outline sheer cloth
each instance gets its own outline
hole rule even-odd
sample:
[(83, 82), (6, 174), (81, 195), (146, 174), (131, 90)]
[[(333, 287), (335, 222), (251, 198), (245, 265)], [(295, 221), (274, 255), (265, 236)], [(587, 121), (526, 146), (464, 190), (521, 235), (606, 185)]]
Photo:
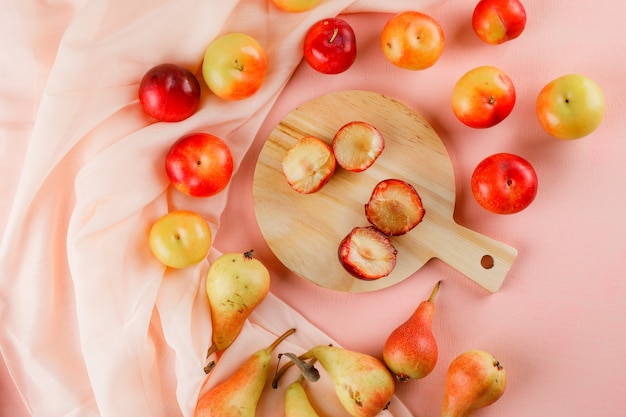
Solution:
[[(229, 189), (214, 198), (200, 200), (188, 198), (171, 189), (163, 168), (163, 156), (174, 140), (186, 133), (203, 130), (221, 137), (230, 145), (237, 170), (260, 125), (302, 59), (301, 42), (309, 25), (322, 18), (350, 12), (394, 12), (435, 7), (437, 0), (393, 1), (324, 0), (311, 12), (296, 14), (281, 12), (266, 0), (231, 0), (209, 1), (185, 0), (62, 0), (47, 2), (18, 0), (2, 2), (1, 42), (4, 53), (0, 102), (0, 165), (2, 170), (0, 216), (0, 292), (0, 350), (28, 410), (36, 417), (192, 416), (199, 394), (231, 373), (243, 360), (292, 326), (298, 329), (279, 349), (298, 353), (315, 344), (333, 342), (272, 293), (250, 319), (236, 343), (225, 354), (208, 378), (202, 370), (211, 336), (210, 317), (202, 283), (210, 262), (179, 271), (166, 269), (150, 254), (146, 236), (152, 223), (167, 211), (185, 208), (202, 214), (217, 236)], [(205, 89), (198, 113), (179, 123), (157, 123), (143, 114), (136, 96), (140, 78), (151, 66), (165, 62), (179, 63), (199, 74), (204, 49), (217, 35), (236, 31), (251, 34), (265, 47), (270, 65), (264, 85), (255, 96), (236, 102), (222, 102)], [(276, 416), (282, 408), (284, 391), (268, 389), (259, 406), (258, 416)], [(385, 415), (410, 416), (402, 404), (395, 399)], [(336, 401), (327, 401), (328, 415), (345, 415)], [(219, 248), (213, 247), (209, 261), (221, 254)], [(322, 383), (314, 390), (331, 390)]]

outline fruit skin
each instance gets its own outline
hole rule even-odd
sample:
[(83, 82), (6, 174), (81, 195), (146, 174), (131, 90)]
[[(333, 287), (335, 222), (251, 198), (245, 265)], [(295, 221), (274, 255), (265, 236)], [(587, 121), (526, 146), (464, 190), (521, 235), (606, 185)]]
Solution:
[(296, 329), (290, 329), (278, 338), (269, 346), (254, 353), (227, 379), (214, 387), (201, 396), (196, 406), (194, 417), (254, 417), (257, 405), (269, 375), (271, 355), (274, 350), (285, 338), (294, 333)]
[(258, 91), (262, 85), (267, 73), (268, 61), (264, 50), (258, 41), (251, 36), (243, 33), (229, 33), (219, 37), (209, 44), (205, 52), (202, 68), (203, 77), (210, 90), (217, 96), (225, 100), (239, 100), (249, 97)]
[(308, 396), (302, 384), (303, 380), (302, 374), (298, 379), (290, 384), (285, 391), (285, 417), (319, 417), (308, 398)]
[(512, 111), (517, 98), (514, 84), (507, 74), (498, 68), (491, 66), (481, 66), (468, 71), (458, 80), (453, 89), (451, 101), (453, 112), (460, 121), (471, 128), (488, 128), (496, 125), (506, 118)]
[(305, 36), (303, 48), (304, 57), (307, 63), (315, 70), (324, 74), (336, 74), (341, 73), (350, 68), (356, 59), (357, 51), (357, 45), (355, 33), (349, 23), (342, 19), (338, 18), (326, 18), (315, 23), (310, 27)]
[(480, 0), (475, 7), (472, 17), (472, 27), (479, 39), (489, 44), (497, 45), (519, 37), (524, 30), (527, 22), (527, 17), (525, 9), (522, 3), (518, 0)]
[(538, 188), (538, 176), (530, 163), (520, 156), (508, 153), (498, 153), (489, 156), (480, 162), (473, 171), (471, 179), (471, 188), (476, 201), (485, 209), (496, 214), (513, 214), (519, 212), (529, 206), (535, 199)]
[(214, 135), (203, 133), (195, 133), (181, 137), (171, 147), (166, 156), (165, 166), (167, 175), (174, 187), (181, 192), (193, 197), (210, 197), (222, 191), (229, 183), (233, 170), (233, 159), (229, 148), (224, 141)]
[(596, 82), (587, 76), (579, 74), (567, 74), (554, 79), (544, 86), (538, 95), (536, 103), (536, 111), (539, 121), (546, 132), (559, 139), (578, 139), (588, 135), (597, 129), (603, 120), (605, 111), (605, 100), (603, 92)]
[(469, 417), (477, 410), (491, 405), (503, 395), (506, 387), (506, 371), (500, 362), (489, 353), (481, 350), (471, 350), (463, 353), (453, 360), (448, 369), (446, 377), (442, 410), (442, 417)]
[(430, 67), (436, 63), (443, 52), (445, 41), (444, 33), (438, 21), (431, 16), (417, 11), (406, 11), (394, 15), (385, 25), (381, 33), (380, 44), (386, 58), (393, 64), (401, 68), (412, 70), (422, 70)]
[(172, 63), (164, 63), (153, 67), (145, 73), (139, 85), (138, 96), (141, 106), (148, 115), (160, 121), (175, 122), (186, 119), (196, 112), (200, 101), (201, 91), (199, 82), (193, 73), (186, 68)]
[(396, 262), (397, 251), (391, 242), (388, 236), (372, 226), (367, 227), (355, 227), (350, 232), (340, 243), (338, 253), (339, 261), (346, 271), (356, 278), (364, 280), (374, 280), (382, 278), (390, 274), (394, 269)]
[(331, 145), (337, 163), (343, 168), (352, 172), (362, 172), (371, 166), (383, 152), (385, 145), (384, 137), (376, 127), (366, 122), (360, 121), (352, 121), (344, 125), (336, 132)]
[(331, 148), (327, 143), (313, 136), (306, 136), (296, 143), (292, 148), (288, 150), (283, 159), (281, 164), (283, 173), (290, 187), (299, 193), (306, 194), (314, 193), (320, 190), (330, 179), (334, 173), (336, 168), (336, 161)]
[(404, 382), (423, 378), (432, 372), (438, 360), (438, 346), (432, 331), (432, 323), (435, 310), (434, 301), (439, 289), (441, 280), (434, 287), (430, 296), (427, 300), (421, 302), (410, 317), (406, 321), (390, 333), (383, 347), (383, 360), (399, 382)]
[(196, 264), (206, 257), (210, 249), (212, 241), (212, 235), (208, 223), (197, 213), (186, 210), (180, 210), (167, 213), (156, 221), (151, 227), (148, 240), (151, 251), (160, 262), (169, 267), (180, 269)]
[(379, 230), (388, 236), (397, 236), (405, 234), (414, 228), (422, 221), (425, 214), (425, 210), (420, 197), (415, 188), (407, 182), (402, 180), (392, 178), (380, 181), (373, 190), (368, 202), (365, 205), (365, 214), (368, 221)]
[(273, 4), (278, 8), (284, 11), (293, 13), (297, 13), (309, 10), (315, 7), (319, 2), (319, 0), (272, 0)]
[(340, 402), (349, 414), (354, 417), (375, 417), (384, 409), (386, 409), (395, 391), (395, 380), (383, 362), (372, 356), (363, 353), (327, 345), (318, 345), (298, 357), (302, 360), (313, 359), (317, 360), (331, 378), (336, 393)]
[[(252, 312), (265, 298), (269, 292), (270, 282), (270, 273), (261, 261), (254, 258), (252, 250), (244, 253), (226, 253), (217, 258), (211, 265), (206, 277), (205, 288), (210, 305), (212, 328), (212, 344), (207, 353), (207, 357), (214, 353), (220, 354), (231, 345), (240, 333), (245, 321)], [(210, 362), (205, 371), (209, 372), (214, 364)]]

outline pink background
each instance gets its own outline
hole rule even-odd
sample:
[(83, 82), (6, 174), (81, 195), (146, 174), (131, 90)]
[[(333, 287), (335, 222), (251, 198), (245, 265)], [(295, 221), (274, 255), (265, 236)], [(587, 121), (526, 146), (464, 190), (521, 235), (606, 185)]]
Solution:
[[(559, 0), (524, 0), (529, 20), (522, 37), (501, 46), (485, 45), (474, 36), (469, 23), (474, 1), (449, 0), (430, 13), (440, 21), (446, 35), (446, 47), (440, 61), (427, 71), (411, 72), (395, 68), (383, 58), (377, 38), (389, 14), (353, 14), (343, 16), (353, 25), (359, 40), (359, 58), (348, 72), (334, 76), (319, 75), (302, 63), (258, 132), (256, 140), (234, 180), (215, 246), (223, 252), (253, 248), (273, 271), (272, 291), (345, 347), (378, 355), (388, 333), (411, 313), (439, 279), (444, 280), (438, 296), (434, 330), (440, 346), (439, 364), (425, 380), (399, 385), (397, 393), (414, 416), (438, 415), (447, 365), (462, 351), (478, 348), (492, 352), (508, 371), (508, 390), (499, 402), (478, 413), (482, 416), (562, 415), (575, 416), (616, 416), (626, 408), (626, 265), (625, 221), (623, 215), (626, 192), (622, 167), (626, 156), (626, 123), (621, 110), (626, 106), (626, 51), (623, 45), (626, 8), (619, 0), (596, 3)], [(295, 106), (322, 93), (346, 89), (366, 89), (384, 93), (408, 104), (428, 119), (444, 141), (455, 168), (457, 193), (456, 222), (517, 248), (519, 254), (499, 292), (492, 295), (440, 261), (433, 260), (407, 280), (388, 289), (362, 295), (328, 291), (290, 274), (272, 255), (259, 232), (252, 207), (251, 182), (255, 161), (264, 139), (280, 119)], [(541, 87), (557, 76), (573, 72), (591, 76), (604, 91), (608, 108), (602, 126), (590, 136), (576, 141), (558, 141), (543, 132), (534, 114), (534, 100)], [(519, 154), (531, 162), (539, 175), (539, 192), (533, 204), (523, 212), (508, 216), (491, 215), (475, 203), (468, 185), (473, 166), (490, 154), (503, 151)], [(476, 131), (460, 124), (451, 113), (449, 101), (453, 84), (464, 72), (478, 65), (494, 65), (506, 71), (515, 83), (518, 101), (511, 115), (497, 127)], [(17, 416), (27, 415), (3, 367), (0, 382), (0, 415)]]
[[(318, 75), (302, 64), (258, 134), (263, 139), (286, 113), (298, 104), (325, 92), (362, 87), (387, 94), (412, 106), (429, 120), (446, 144), (455, 168), (457, 195), (456, 222), (518, 248), (518, 256), (498, 294), (491, 295), (438, 260), (434, 260), (409, 279), (387, 290), (357, 295), (326, 291), (290, 274), (275, 261), (274, 292), (347, 347), (378, 353), (389, 330), (407, 317), (439, 278), (444, 281), (438, 296), (434, 330), (441, 348), (439, 364), (427, 379), (399, 386), (399, 395), (416, 416), (437, 415), (446, 369), (456, 354), (477, 347), (494, 353), (505, 365), (509, 375), (507, 392), (498, 403), (480, 413), (484, 416), (557, 415), (585, 416), (613, 415), (626, 409), (626, 265), (626, 226), (622, 206), (626, 193), (622, 171), (626, 148), (626, 123), (621, 111), (626, 103), (626, 58), (619, 21), (626, 17), (626, 8), (616, 1), (601, 8), (584, 2), (525, 0), (529, 22), (522, 36), (506, 45), (492, 46), (481, 43), (473, 33), (469, 22), (474, 2), (450, 0), (432, 13), (440, 22), (447, 36), (444, 54), (431, 69), (414, 73), (394, 68), (381, 57), (376, 38), (388, 15), (346, 15), (360, 37), (360, 54), (354, 67), (344, 74), (331, 77)], [(534, 114), (534, 101), (539, 90), (554, 77), (573, 72), (589, 75), (601, 86), (608, 102), (605, 120), (595, 133), (578, 141), (566, 142), (553, 139), (543, 132)], [(474, 166), (487, 155), (502, 151), (515, 153), (531, 161), (539, 176), (539, 190), (535, 202), (523, 212), (508, 216), (493, 215), (480, 208), (471, 195), (469, 180)], [(506, 71), (514, 81), (518, 97), (514, 111), (502, 124), (486, 130), (474, 130), (460, 124), (451, 113), (449, 101), (453, 85), (464, 72), (478, 65), (494, 65)], [(272, 259), (256, 227), (250, 194), (250, 179), (261, 141), (257, 141), (230, 199), (233, 210), (227, 210), (222, 229), (234, 229), (245, 216), (252, 245), (267, 259)], [(241, 248), (240, 236), (224, 234), (221, 248)]]

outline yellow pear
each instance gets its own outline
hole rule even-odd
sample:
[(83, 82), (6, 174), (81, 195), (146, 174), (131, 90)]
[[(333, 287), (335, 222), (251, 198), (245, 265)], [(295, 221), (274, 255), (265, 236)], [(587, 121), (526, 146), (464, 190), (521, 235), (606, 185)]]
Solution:
[[(264, 264), (252, 256), (253, 250), (243, 253), (229, 253), (221, 255), (211, 265), (207, 275), (205, 287), (210, 307), (212, 327), (212, 343), (207, 353), (207, 358), (214, 353), (220, 354), (234, 342), (250, 314), (265, 298), (269, 291), (270, 283), (270, 274)], [(212, 360), (204, 370), (208, 373), (214, 364)]]
[(257, 405), (267, 380), (272, 352), (285, 338), (294, 333), (296, 329), (290, 329), (278, 338), (266, 348), (258, 351), (251, 356), (227, 379), (214, 387), (201, 396), (196, 406), (194, 417), (254, 417)]
[(298, 379), (290, 384), (286, 389), (285, 394), (285, 417), (319, 417), (319, 416), (309, 400), (307, 393), (303, 385), (303, 377), (301, 374)]
[(296, 364), (307, 378), (311, 381), (316, 381), (321, 376), (316, 372), (309, 372), (316, 369), (303, 361), (310, 359), (317, 360), (330, 377), (336, 394), (341, 404), (352, 417), (374, 417), (387, 407), (395, 391), (395, 381), (393, 376), (382, 361), (367, 354), (327, 345), (318, 345), (298, 357), (292, 354), (287, 354), (292, 360), (277, 371), (273, 384), (276, 388), (277, 382), (289, 366)]

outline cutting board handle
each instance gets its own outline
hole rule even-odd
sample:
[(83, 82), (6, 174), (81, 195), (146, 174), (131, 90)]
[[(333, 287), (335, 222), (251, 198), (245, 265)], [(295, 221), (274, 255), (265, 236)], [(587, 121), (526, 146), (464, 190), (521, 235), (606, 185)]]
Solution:
[(434, 256), (449, 265), (492, 293), (497, 292), (502, 284), (517, 255), (516, 249), (451, 221), (448, 225), (437, 224), (430, 222), (423, 226), (438, 228), (430, 233), (436, 233), (439, 239), (437, 246), (432, 249), (436, 252)]

